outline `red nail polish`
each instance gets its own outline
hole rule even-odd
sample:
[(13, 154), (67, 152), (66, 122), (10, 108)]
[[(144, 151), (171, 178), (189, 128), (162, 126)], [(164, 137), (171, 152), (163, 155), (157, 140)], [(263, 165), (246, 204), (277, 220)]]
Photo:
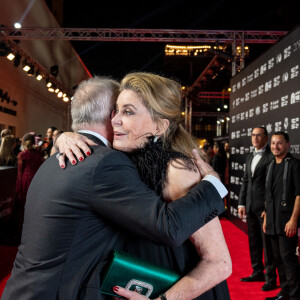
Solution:
[(88, 151), (86, 154), (87, 156), (91, 155), (91, 152)]
[(114, 291), (118, 291), (119, 289), (119, 287), (115, 286), (113, 288)]
[(76, 162), (74, 159), (72, 162), (73, 165), (77, 163)]
[(83, 158), (81, 157), (80, 156), (79, 161), (83, 161)]
[(61, 165), (61, 168), (64, 169), (66, 167), (63, 165)]

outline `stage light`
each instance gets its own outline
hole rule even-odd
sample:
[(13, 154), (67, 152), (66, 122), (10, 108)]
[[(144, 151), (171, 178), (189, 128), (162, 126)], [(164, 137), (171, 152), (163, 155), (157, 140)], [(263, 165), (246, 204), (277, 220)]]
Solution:
[(43, 77), (38, 70), (36, 73), (36, 80), (40, 81)]
[(19, 22), (15, 22), (17, 23), (14, 23), (14, 27), (18, 29), (22, 27), (22, 26)]
[(21, 59), (21, 55), (17, 53), (15, 55), (14, 62), (14, 66), (17, 67), (20, 65)]
[(58, 65), (53, 65), (52, 67), (51, 65), (50, 72), (54, 77), (58, 77), (57, 76), (59, 72), (59, 68)]
[(6, 43), (2, 41), (0, 43), (0, 56), (7, 56), (9, 54), (10, 50)]
[(52, 84), (48, 89), (49, 92), (53, 93), (56, 89), (56, 86), (53, 82)]
[(67, 97), (63, 97), (63, 101), (66, 102), (70, 101), (69, 100), (69, 98)]
[(59, 98), (63, 97), (63, 92), (60, 91), (57, 95), (58, 99)]
[(48, 79), (46, 85), (49, 89), (51, 87), (53, 83), (50, 81)]
[(55, 91), (56, 94), (59, 93), (60, 90), (58, 89), (60, 88), (56, 88)]
[(26, 73), (27, 72), (30, 70), (30, 66), (27, 64), (26, 63), (23, 67), (23, 69)]
[(11, 51), (7, 56), (8, 59), (12, 61), (15, 57), (15, 56)]
[(228, 107), (229, 106), (225, 104), (224, 107), (224, 109), (227, 109)]
[(218, 113), (221, 109), (219, 108), (217, 108)]
[(34, 66), (30, 64), (29, 66), (29, 70), (27, 72), (28, 77), (29, 76), (33, 76), (34, 74)]

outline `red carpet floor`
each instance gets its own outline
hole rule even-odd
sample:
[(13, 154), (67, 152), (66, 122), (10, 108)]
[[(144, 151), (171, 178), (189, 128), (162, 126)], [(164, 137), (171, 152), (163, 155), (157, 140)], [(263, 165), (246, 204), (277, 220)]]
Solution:
[[(267, 292), (261, 291), (262, 282), (244, 283), (240, 282), (240, 278), (250, 275), (252, 271), (251, 268), (247, 235), (228, 220), (222, 218), (221, 223), (231, 256), (233, 264), (233, 272), (228, 280), (228, 284), (231, 297), (232, 300), (262, 300), (266, 297), (270, 297), (274, 296), (279, 292), (279, 288), (273, 291)], [(0, 296), (1, 296), (7, 280), (9, 277), (13, 261), (18, 247), (0, 246)]]

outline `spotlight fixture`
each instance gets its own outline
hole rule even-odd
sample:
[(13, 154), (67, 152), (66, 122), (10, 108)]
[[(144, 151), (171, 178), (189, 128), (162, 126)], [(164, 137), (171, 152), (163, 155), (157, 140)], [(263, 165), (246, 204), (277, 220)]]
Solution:
[(53, 82), (52, 84), (48, 89), (49, 92), (53, 93), (56, 89), (56, 86)]
[(58, 65), (53, 65), (52, 67), (51, 65), (50, 72), (54, 77), (58, 77), (57, 76), (59, 72), (59, 68)]
[(34, 74), (34, 66), (30, 64), (29, 67), (31, 68), (27, 71), (27, 75), (29, 76), (33, 76)]
[(9, 54), (10, 50), (6, 43), (2, 41), (0, 43), (0, 56), (7, 56)]
[(59, 88), (56, 88), (55, 91), (56, 94), (60, 92)]
[(67, 97), (63, 97), (63, 101), (66, 102), (70, 101), (69, 100), (69, 98)]
[(11, 52), (7, 55), (7, 58), (12, 61), (15, 57), (15, 54)]
[(39, 71), (37, 71), (36, 74), (36, 80), (40, 81), (43, 77)]
[(23, 69), (26, 73), (27, 72), (30, 70), (30, 67), (26, 60), (25, 60), (23, 64)]
[(17, 53), (15, 55), (14, 62), (14, 66), (17, 67), (20, 65), (21, 59), (21, 55)]
[(49, 80), (48, 79), (46, 85), (49, 89), (51, 87), (53, 83)]
[(63, 97), (63, 92), (61, 90), (57, 95), (58, 99), (59, 98)]
[(17, 23), (14, 23), (14, 27), (18, 29), (22, 27), (22, 26), (19, 22), (15, 22)]

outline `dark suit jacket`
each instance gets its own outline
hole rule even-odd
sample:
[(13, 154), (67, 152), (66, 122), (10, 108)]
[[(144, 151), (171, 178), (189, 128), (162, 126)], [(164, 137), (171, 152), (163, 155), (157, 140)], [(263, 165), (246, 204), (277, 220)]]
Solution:
[[(67, 165), (66, 169), (61, 169), (54, 155), (45, 161), (36, 174), (29, 188), (25, 210), (22, 239), (11, 276), (2, 295), (2, 300), (12, 300), (89, 299), (93, 300), (106, 298), (98, 291), (102, 280), (101, 271), (107, 262), (113, 249), (120, 248), (124, 237), (121, 227), (160, 244), (175, 246), (182, 244), (190, 235), (215, 216), (225, 211), (223, 201), (214, 186), (209, 181), (202, 181), (184, 197), (168, 204), (164, 202), (141, 182), (137, 171), (127, 156), (104, 146), (101, 141), (97, 140), (99, 146), (93, 148), (93, 154), (75, 166)], [(88, 137), (95, 140), (94, 136)]]
[[(273, 195), (272, 190), (273, 173), (273, 169), (275, 162), (274, 160), (268, 167), (269, 174), (267, 178), (266, 187), (266, 210), (267, 216), (266, 233), (274, 235), (275, 234), (286, 235), (285, 231), (284, 231), (286, 223), (290, 220), (294, 207), (295, 201), (296, 196), (300, 196), (300, 161), (288, 153), (284, 160), (285, 164), (288, 163), (287, 172), (287, 178), (285, 184), (283, 181), (283, 177), (278, 178), (278, 182), (274, 183), (284, 186), (286, 184), (286, 190), (285, 195), (283, 200), (283, 195)], [(298, 229), (300, 225), (300, 218), (298, 218)]]
[(266, 170), (267, 166), (273, 158), (269, 145), (267, 145), (262, 157), (256, 167), (253, 178), (251, 172), (251, 163), (253, 158), (253, 154), (251, 153), (247, 156), (246, 163), (246, 169), (244, 173), (242, 185), (240, 190), (239, 199), (238, 205), (242, 205), (246, 206), (246, 212), (249, 213), (249, 211), (256, 214), (260, 215), (265, 208), (265, 188)]

